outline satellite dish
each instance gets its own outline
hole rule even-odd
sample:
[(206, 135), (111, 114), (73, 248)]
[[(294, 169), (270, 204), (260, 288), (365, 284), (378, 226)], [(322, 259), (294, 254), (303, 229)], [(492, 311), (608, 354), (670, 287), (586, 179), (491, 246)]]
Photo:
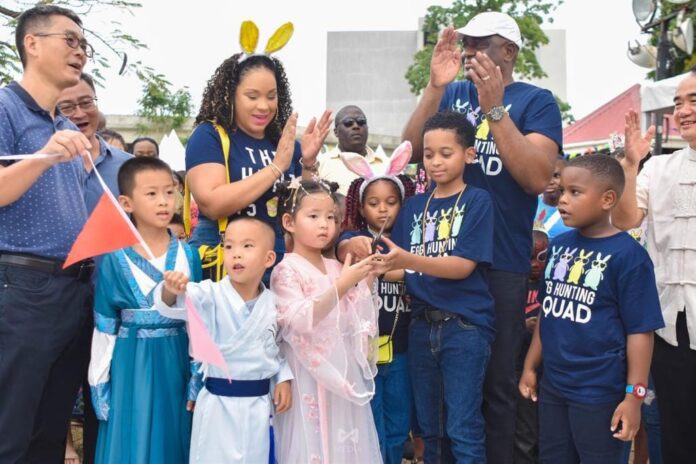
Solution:
[(628, 44), (627, 56), (636, 65), (647, 68), (655, 68), (656, 64), (657, 50), (655, 46), (649, 45), (641, 45), (635, 40), (635, 45), (631, 47), (631, 43)]
[(677, 47), (685, 52), (689, 55), (693, 54), (694, 45), (693, 22), (691, 17), (686, 18), (672, 34), (672, 41)]
[(651, 18), (655, 12), (656, 8), (656, 0), (632, 0), (632, 7), (634, 16), (638, 22), (643, 22)]

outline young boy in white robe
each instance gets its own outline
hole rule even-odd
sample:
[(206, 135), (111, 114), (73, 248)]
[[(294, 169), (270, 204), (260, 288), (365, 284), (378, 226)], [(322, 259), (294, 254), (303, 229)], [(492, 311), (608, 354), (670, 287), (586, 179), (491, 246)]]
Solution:
[[(200, 283), (190, 283), (187, 276), (179, 272), (166, 272), (163, 284), (155, 290), (155, 306), (164, 316), (185, 318), (184, 297), (189, 297), (198, 311), (213, 340), (219, 347), (225, 359), (231, 382), (227, 378), (227, 373), (212, 365), (205, 365), (205, 386), (198, 395), (194, 415), (190, 454), (190, 463), (263, 463), (269, 460), (270, 436), (270, 419), (274, 405), (276, 414), (287, 411), (291, 407), (290, 369), (280, 356), (277, 340), (277, 320), (275, 296), (261, 283), (264, 272), (274, 264), (276, 257), (274, 250), (275, 232), (267, 223), (252, 217), (236, 217), (228, 224), (224, 238), (224, 266), (228, 276), (218, 282), (207, 280)], [(270, 396), (272, 390), (273, 406)]]

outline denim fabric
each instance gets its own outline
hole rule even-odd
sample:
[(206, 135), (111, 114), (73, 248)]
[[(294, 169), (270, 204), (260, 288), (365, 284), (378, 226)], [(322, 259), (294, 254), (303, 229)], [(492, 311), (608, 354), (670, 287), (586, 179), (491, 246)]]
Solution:
[(378, 372), (375, 378), (375, 394), (371, 402), (371, 406), (377, 431), (384, 464), (401, 464), (403, 455), (404, 443), (407, 439), (410, 428), (412, 396), (412, 392), (408, 368), (408, 353), (398, 353), (393, 355), (392, 363), (378, 365)]
[(89, 282), (83, 282), (71, 277), (57, 276), (27, 268), (0, 264), (0, 438), (0, 462), (42, 463), (63, 461), (69, 420), (77, 392), (87, 370), (91, 338), (94, 325), (92, 317), (92, 289)]
[(610, 429), (611, 419), (618, 403), (586, 404), (575, 403), (567, 400), (542, 378), (539, 396), (539, 448), (540, 464), (577, 464), (581, 463), (604, 464), (615, 464), (620, 462), (624, 443), (614, 437)]
[(431, 324), (420, 318), (413, 320), (409, 328), (409, 363), (418, 420), (425, 445), (425, 463), (476, 463), (485, 462), (485, 439), (484, 420), (481, 410), (484, 375), (490, 354), (490, 346), (478, 328), (458, 318)]

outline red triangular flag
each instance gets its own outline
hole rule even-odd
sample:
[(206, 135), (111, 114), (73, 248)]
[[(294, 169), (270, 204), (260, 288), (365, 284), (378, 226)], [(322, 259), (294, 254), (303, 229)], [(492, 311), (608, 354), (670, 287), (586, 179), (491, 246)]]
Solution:
[(110, 195), (104, 193), (95, 207), (73, 245), (64, 264), (64, 268), (84, 259), (96, 256), (140, 243), (139, 235), (134, 230), (132, 223), (128, 220)]
[(186, 296), (185, 303), (187, 313), (188, 329), (188, 333), (191, 350), (191, 355), (193, 359), (220, 367), (227, 375), (228, 380), (231, 380), (225, 360), (219, 348), (211, 338), (203, 321), (190, 298)]

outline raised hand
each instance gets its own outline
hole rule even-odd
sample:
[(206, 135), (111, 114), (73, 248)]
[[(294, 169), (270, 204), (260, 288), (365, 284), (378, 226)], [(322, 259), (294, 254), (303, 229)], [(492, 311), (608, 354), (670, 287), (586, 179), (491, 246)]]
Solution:
[(443, 87), (454, 81), (461, 67), (462, 61), (462, 51), (458, 44), (458, 34), (451, 25), (443, 30), (433, 52), (430, 69), (430, 84), (435, 87)]
[(84, 134), (78, 131), (68, 130), (61, 130), (52, 135), (44, 147), (38, 153), (61, 155), (47, 158), (48, 164), (56, 164), (62, 162), (69, 161), (81, 155), (88, 155), (91, 148), (91, 144)]
[(292, 162), (295, 148), (295, 140), (297, 129), (297, 123), (298, 117), (297, 113), (293, 113), (288, 119), (286, 123), (278, 143), (273, 161), (282, 172), (284, 172), (288, 170)]
[(317, 123), (316, 117), (312, 119), (306, 128), (302, 136), (301, 142), (302, 152), (302, 158), (304, 166), (312, 166), (315, 162), (321, 148), (330, 130), (332, 121), (331, 115), (331, 111), (326, 109)]
[(472, 67), (468, 70), (467, 74), (476, 87), (479, 95), (479, 103), (483, 112), (487, 113), (492, 107), (502, 105), (504, 92), (504, 82), (502, 72), (498, 66), (484, 53), (479, 51), (475, 55), (471, 62)]
[(650, 151), (652, 140), (655, 134), (655, 126), (650, 126), (645, 134), (641, 136), (640, 129), (640, 123), (638, 115), (635, 110), (630, 109), (625, 116), (625, 127), (624, 131), (625, 139), (625, 144), (624, 149), (625, 155), (624, 162), (636, 167), (639, 165), (641, 160), (645, 158)]
[(352, 258), (351, 254), (347, 254), (343, 268), (336, 282), (339, 297), (343, 295), (351, 288), (367, 277), (373, 269), (372, 264), (373, 254), (360, 261), (352, 265)]

